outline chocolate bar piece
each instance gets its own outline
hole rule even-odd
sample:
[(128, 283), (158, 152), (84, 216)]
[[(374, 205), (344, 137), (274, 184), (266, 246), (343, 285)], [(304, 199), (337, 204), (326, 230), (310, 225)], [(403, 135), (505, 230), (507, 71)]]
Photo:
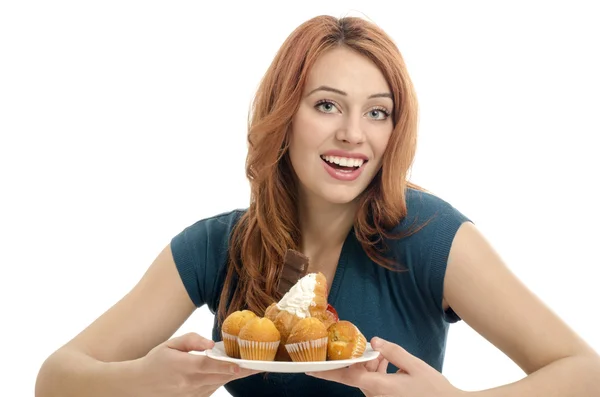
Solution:
[(278, 285), (278, 292), (283, 295), (288, 292), (291, 287), (301, 278), (307, 274), (308, 270), (309, 261), (308, 257), (297, 251), (290, 249), (288, 249), (284, 257), (284, 263)]

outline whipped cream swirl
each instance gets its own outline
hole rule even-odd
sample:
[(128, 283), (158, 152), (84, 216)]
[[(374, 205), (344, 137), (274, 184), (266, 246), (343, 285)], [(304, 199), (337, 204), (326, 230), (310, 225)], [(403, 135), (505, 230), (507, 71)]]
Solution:
[(280, 300), (277, 305), (278, 309), (284, 310), (301, 318), (311, 317), (309, 310), (315, 296), (314, 292), (316, 285), (316, 273), (310, 273), (303, 277), (294, 285), (290, 289)]

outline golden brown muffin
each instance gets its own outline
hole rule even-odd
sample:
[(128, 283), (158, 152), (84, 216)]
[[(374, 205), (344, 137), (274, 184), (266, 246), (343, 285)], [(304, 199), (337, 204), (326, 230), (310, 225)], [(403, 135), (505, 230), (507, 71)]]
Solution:
[(330, 360), (340, 360), (357, 358), (362, 356), (366, 348), (366, 338), (354, 324), (345, 320), (341, 320), (333, 324), (328, 329), (328, 336), (327, 359)]
[(316, 284), (314, 290), (315, 295), (311, 304), (309, 311), (312, 317), (316, 317), (323, 314), (326, 311), (328, 303), (327, 301), (328, 291), (327, 280), (324, 274), (319, 271), (316, 275)]
[(288, 338), (285, 346), (292, 360), (296, 362), (303, 361), (325, 361), (327, 354), (327, 340), (328, 336), (327, 331), (322, 321), (313, 317), (300, 319), (292, 329)]
[(238, 339), (240, 351), (240, 355), (242, 359), (250, 360), (273, 361), (280, 343), (280, 334), (272, 321), (267, 318), (256, 317), (247, 322), (245, 326), (239, 331)]
[(278, 314), (279, 314), (280, 310), (277, 306), (277, 302), (274, 302), (270, 305), (269, 305), (265, 311), (265, 313), (264, 317), (268, 318), (272, 321), (274, 321)]
[(247, 310), (232, 312), (224, 321), (222, 325), (222, 337), (224, 344), (226, 354), (233, 358), (240, 358), (240, 355), (238, 343), (238, 335), (243, 326), (250, 320), (257, 317), (254, 312)]
[(291, 361), (291, 358), (286, 350), (285, 345), (293, 327), (300, 319), (299, 317), (293, 314), (286, 311), (280, 311), (277, 315), (275, 319), (274, 324), (280, 333), (281, 337), (281, 342), (278, 349), (275, 360), (278, 361)]

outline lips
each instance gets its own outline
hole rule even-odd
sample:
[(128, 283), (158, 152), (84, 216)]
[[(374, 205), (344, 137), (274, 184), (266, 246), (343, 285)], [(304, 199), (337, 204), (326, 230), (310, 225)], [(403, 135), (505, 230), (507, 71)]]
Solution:
[(355, 158), (342, 158), (334, 156), (321, 156), (322, 162), (329, 175), (333, 178), (340, 181), (350, 182), (356, 180), (362, 172), (367, 161)]

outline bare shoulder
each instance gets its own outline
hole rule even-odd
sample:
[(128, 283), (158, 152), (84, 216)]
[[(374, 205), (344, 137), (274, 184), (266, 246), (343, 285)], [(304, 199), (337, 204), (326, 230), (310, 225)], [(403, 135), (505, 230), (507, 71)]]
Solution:
[(513, 274), (500, 256), (478, 229), (471, 222), (464, 222), (457, 232), (451, 247), (444, 284), (444, 300), (465, 322), (506, 354), (526, 372), (530, 373), (558, 359), (579, 354), (595, 354), (587, 344)]
[(174, 333), (193, 312), (195, 308), (181, 280), (172, 255), (170, 245), (167, 245), (158, 255), (136, 285), (132, 287), (131, 291), (101, 315), (90, 325), (67, 344), (65, 348), (75, 348), (101, 361), (118, 361), (135, 359), (143, 356), (154, 347), (166, 340)]

